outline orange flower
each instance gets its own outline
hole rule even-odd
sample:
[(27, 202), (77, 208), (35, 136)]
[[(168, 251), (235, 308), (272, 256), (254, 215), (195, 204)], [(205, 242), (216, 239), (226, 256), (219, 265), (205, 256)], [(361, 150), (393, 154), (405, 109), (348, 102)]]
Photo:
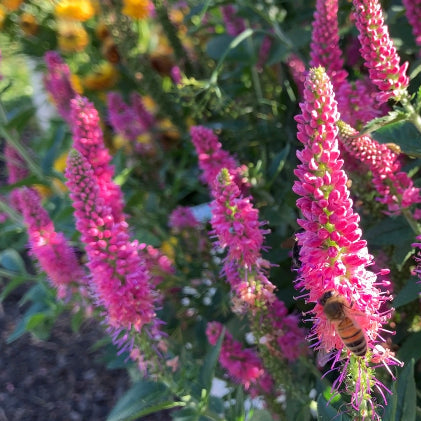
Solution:
[(137, 19), (144, 19), (150, 16), (150, 14), (153, 9), (152, 3), (148, 0), (123, 0), (123, 6), (122, 13), (132, 18)]
[(82, 22), (87, 20), (91, 18), (95, 14), (95, 10), (90, 0), (62, 0), (55, 6), (55, 13), (58, 18), (74, 20)]
[(19, 8), (23, 1), (24, 0), (2, 0), (1, 3), (9, 12), (15, 11)]
[(24, 12), (20, 17), (20, 26), (23, 32), (27, 35), (29, 35), (33, 36), (37, 33), (38, 29), (38, 25), (37, 18), (32, 14)]
[(84, 87), (90, 90), (103, 90), (108, 89), (115, 85), (118, 78), (118, 73), (114, 66), (107, 62), (104, 62), (97, 67), (94, 71), (88, 74), (83, 78), (82, 83)]
[(60, 49), (64, 52), (70, 53), (71, 52), (78, 52), (83, 51), (89, 42), (89, 38), (87, 32), (79, 22), (73, 21), (60, 21), (58, 25), (58, 44)]

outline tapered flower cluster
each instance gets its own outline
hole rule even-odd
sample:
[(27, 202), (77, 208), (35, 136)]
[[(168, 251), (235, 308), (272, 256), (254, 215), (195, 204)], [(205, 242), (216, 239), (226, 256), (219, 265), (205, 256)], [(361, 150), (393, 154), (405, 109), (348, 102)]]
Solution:
[[(13, 146), (6, 142), (4, 149), (4, 157), (8, 175), (8, 185), (14, 184), (24, 179), (29, 175), (29, 171), (24, 161), (20, 155)], [(20, 201), (19, 194), (18, 190), (15, 189), (10, 192), (9, 197), (9, 202), (12, 207), (20, 212)]]
[(24, 222), (27, 227), (30, 249), (33, 255), (38, 261), (41, 268), (47, 275), (52, 284), (57, 290), (57, 294), (59, 298), (63, 298), (70, 293), (69, 287), (72, 283), (75, 285), (80, 284), (85, 274), (77, 259), (74, 249), (68, 243), (63, 233), (55, 231), (55, 227), (46, 210), (42, 207), (40, 196), (34, 189), (24, 188), (18, 191), (20, 206), (22, 213)]
[(245, 23), (243, 19), (237, 15), (236, 7), (232, 5), (221, 6), (221, 11), (222, 15), (225, 25), (227, 33), (232, 36), (236, 36), (243, 32), (246, 28)]
[(413, 33), (415, 37), (415, 41), (418, 46), (421, 46), (421, 24), (420, 26), (421, 18), (421, 0), (402, 0), (402, 4), (404, 5), (405, 9), (406, 16), (410, 24), (411, 24)]
[(407, 96), (407, 88), (409, 83), (409, 79), (407, 75), (408, 61), (400, 66), (400, 58), (394, 46), (389, 34), (388, 28), (385, 24), (382, 9), (378, 0), (353, 0), (355, 24), (359, 32), (359, 38), (361, 45), (360, 52), (365, 61), (365, 65), (369, 70), (370, 79), (378, 87), (381, 92), (377, 95), (377, 99), (381, 103), (385, 102), (392, 98), (397, 101)]
[[(257, 354), (253, 349), (244, 349), (241, 343), (235, 340), (229, 332), (225, 332), (219, 356), (219, 364), (226, 370), (233, 380), (243, 385), (245, 389), (249, 391), (253, 395), (259, 395), (263, 392), (268, 393), (271, 391), (273, 384), (271, 377), (264, 368), (261, 360)], [(208, 340), (211, 345), (215, 345), (223, 332), (223, 326), (217, 322), (212, 322), (207, 325), (206, 333)]]
[(299, 290), (308, 290), (307, 301), (315, 303), (314, 311), (315, 315), (314, 332), (318, 339), (317, 347), (329, 351), (333, 349), (342, 350), (345, 344), (336, 333), (334, 325), (327, 319), (319, 300), (326, 291), (332, 290), (344, 297), (356, 312), (361, 312), (358, 322), (368, 342), (368, 347), (372, 350), (382, 324), (387, 322), (390, 314), (379, 314), (379, 309), (385, 299), (376, 287), (376, 275), (364, 268), (372, 263), (372, 257), (368, 252), (365, 241), (361, 239), (362, 232), (359, 227), (359, 216), (353, 212), (352, 204), (346, 184), (347, 180), (346, 174), (341, 169), (343, 163), (339, 156), (337, 133), (338, 114), (331, 83), (323, 68), (310, 69), (306, 82), (305, 102), (299, 105), (303, 113), (295, 117), (298, 124), (298, 139), (304, 144), (304, 149), (296, 154), (301, 163), (294, 172), (299, 180), (294, 183), (293, 191), (301, 197), (296, 202), (303, 216), (298, 222), (305, 232), (296, 234), (299, 241), (301, 266), (296, 286)]
[(304, 89), (304, 83), (307, 71), (306, 72), (306, 67), (302, 59), (295, 54), (290, 54), (287, 59), (286, 62), (292, 77), (296, 85), (299, 96), (302, 97)]
[(51, 95), (57, 107), (59, 114), (70, 124), (70, 102), (77, 94), (71, 83), (71, 73), (68, 66), (57, 52), (53, 51), (50, 51), (45, 54), (45, 60), (47, 67), (47, 73), (44, 80), (45, 85), (47, 90)]
[(186, 228), (199, 228), (200, 224), (195, 217), (190, 207), (182, 206), (178, 206), (171, 214), (169, 218), (169, 225), (172, 229), (176, 231), (180, 231)]
[(81, 234), (81, 240), (85, 245), (88, 261), (88, 266), (92, 275), (92, 288), (97, 298), (98, 304), (105, 309), (108, 323), (113, 328), (139, 331), (146, 325), (157, 324), (154, 304), (157, 298), (151, 287), (149, 274), (146, 270), (138, 251), (138, 243), (129, 239), (127, 225), (124, 221), (115, 221), (108, 201), (104, 199), (98, 186), (96, 177), (91, 165), (85, 157), (73, 149), (69, 155), (68, 166), (66, 171), (67, 183), (75, 211), (76, 227)]
[(242, 175), (245, 171), (245, 167), (239, 166), (236, 160), (226, 151), (222, 149), (222, 145), (219, 141), (218, 137), (214, 134), (212, 130), (201, 126), (193, 126), (190, 131), (192, 142), (196, 149), (199, 160), (199, 166), (202, 171), (201, 180), (210, 186), (211, 190), (217, 176), (222, 168), (226, 168), (231, 174), (235, 176), (235, 181), (240, 187), (242, 191), (247, 190), (248, 184)]
[(263, 244), (264, 236), (268, 231), (261, 228), (262, 224), (258, 218), (258, 212), (253, 206), (249, 197), (243, 197), (240, 190), (236, 184), (232, 175), (230, 175), (227, 169), (222, 169), (215, 184), (214, 195), (215, 199), (212, 203), (212, 218), (211, 222), (214, 232), (218, 239), (218, 246), (222, 248), (227, 248), (228, 254), (227, 258), (238, 262), (243, 266), (247, 268), (254, 266), (260, 257), (261, 248)]
[(131, 105), (126, 104), (120, 94), (116, 92), (108, 93), (107, 99), (108, 109), (108, 118), (114, 130), (129, 140), (133, 142), (137, 141), (138, 137), (148, 130), (154, 125), (155, 121), (154, 117), (147, 111), (140, 96), (136, 94), (131, 95)]
[(347, 78), (347, 73), (343, 67), (342, 53), (339, 47), (339, 32), (337, 15), (338, 13), (338, 0), (316, 0), (316, 9), (314, 14), (312, 38), (310, 49), (310, 67), (324, 66), (329, 77), (336, 92)]
[(380, 105), (376, 99), (378, 92), (377, 88), (372, 84), (370, 80), (367, 78), (358, 80), (352, 83), (347, 82), (343, 83), (339, 89), (335, 93), (338, 103), (338, 108), (342, 120), (354, 127), (360, 129), (368, 122), (373, 119), (387, 113), (387, 104)]
[[(303, 292), (307, 302), (315, 303), (312, 336), (316, 340), (315, 347), (326, 351), (337, 350), (334, 365), (345, 349), (349, 358), (345, 360), (343, 371), (333, 386), (338, 387), (344, 380), (351, 396), (351, 406), (363, 416), (374, 412), (374, 404), (370, 397), (372, 388), (384, 387), (374, 376), (374, 370), (369, 366), (370, 362), (376, 364), (380, 362), (387, 366), (399, 363), (391, 352), (381, 347), (378, 342), (385, 340), (381, 336), (382, 326), (390, 319), (390, 310), (385, 310), (383, 305), (389, 298), (389, 294), (376, 288), (383, 283), (377, 280), (377, 275), (365, 269), (372, 262), (359, 225), (359, 216), (353, 212), (352, 204), (346, 184), (347, 178), (343, 170), (338, 147), (337, 132), (338, 113), (331, 83), (323, 68), (310, 69), (306, 80), (304, 102), (300, 104), (302, 113), (296, 116), (298, 127), (297, 137), (305, 148), (296, 154), (301, 163), (294, 172), (298, 179), (292, 188), (300, 197), (296, 202), (303, 216), (297, 222), (305, 231), (296, 234), (300, 248), (301, 265), (295, 287)], [(320, 299), (329, 291), (342, 299), (351, 321), (361, 330), (369, 352), (363, 357), (357, 357), (347, 349), (335, 326), (327, 317)]]
[(99, 194), (109, 206), (113, 218), (116, 222), (124, 220), (123, 210), (124, 202), (121, 190), (113, 181), (114, 169), (110, 163), (111, 157), (104, 143), (103, 134), (100, 125), (100, 121), (98, 113), (93, 104), (85, 97), (77, 96), (71, 102), (70, 124), (73, 137), (73, 147), (85, 157), (91, 166), (99, 189)]
[(339, 139), (347, 151), (355, 158), (368, 167), (372, 174), (372, 181), (379, 195), (378, 200), (382, 203), (386, 204), (390, 213), (394, 214), (398, 214), (404, 209), (421, 202), (420, 189), (414, 186), (412, 181), (406, 173), (400, 170), (401, 165), (398, 159), (398, 155), (385, 144), (380, 144), (368, 135), (358, 136), (358, 132), (349, 125), (341, 121), (338, 122), (339, 132)]

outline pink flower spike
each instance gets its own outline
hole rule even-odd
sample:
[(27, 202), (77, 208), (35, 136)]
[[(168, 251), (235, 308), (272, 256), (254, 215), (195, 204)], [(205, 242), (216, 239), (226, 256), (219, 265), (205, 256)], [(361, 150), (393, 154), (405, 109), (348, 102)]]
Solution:
[(57, 107), (59, 114), (70, 124), (70, 102), (77, 94), (73, 88), (71, 82), (71, 73), (69, 68), (58, 53), (54, 51), (48, 51), (44, 57), (47, 67), (47, 73), (44, 79), (44, 82), (47, 90), (51, 95)]
[(262, 224), (258, 219), (258, 212), (252, 205), (250, 197), (243, 197), (240, 190), (234, 181), (234, 177), (230, 175), (227, 169), (222, 169), (214, 186), (214, 194), (215, 200), (211, 203), (212, 215), (211, 223), (213, 228), (213, 233), (217, 236), (219, 248), (227, 248), (227, 259), (236, 261), (242, 266), (249, 269), (254, 266), (258, 266), (258, 262), (265, 235), (268, 231), (260, 229)]
[(94, 172), (99, 189), (99, 194), (110, 207), (112, 216), (115, 222), (125, 221), (123, 212), (124, 204), (123, 196), (120, 187), (113, 182), (114, 168), (110, 165), (111, 157), (108, 150), (105, 146), (98, 113), (93, 104), (85, 97), (77, 96), (71, 102), (71, 107), (70, 122), (73, 138), (73, 147), (83, 155), (92, 167)]
[(110, 207), (101, 195), (91, 164), (79, 152), (72, 150), (68, 159), (68, 166), (66, 171), (67, 183), (75, 211), (76, 225), (81, 234), (81, 239), (85, 246), (88, 259), (88, 266), (92, 275), (92, 289), (97, 298), (97, 303), (106, 310), (108, 324), (118, 332), (120, 328), (129, 331), (133, 329), (139, 332), (145, 327), (158, 336), (161, 322), (156, 318), (155, 309), (155, 302), (161, 298), (153, 290), (150, 277), (140, 256), (138, 243), (129, 239), (127, 224), (119, 221), (114, 221)]
[(227, 5), (220, 8), (225, 25), (227, 33), (234, 37), (238, 35), (243, 32), (246, 28), (245, 24), (243, 19), (237, 16), (237, 12), (235, 6), (231, 5)]
[(400, 58), (389, 35), (388, 27), (385, 23), (381, 6), (378, 0), (353, 0), (355, 24), (359, 32), (359, 38), (361, 45), (360, 52), (365, 61), (365, 65), (369, 70), (370, 79), (382, 91), (376, 96), (380, 103), (386, 102), (392, 98), (396, 101), (399, 101), (408, 95), (407, 90), (409, 83), (409, 78), (406, 73), (408, 66), (408, 61), (400, 66)]
[(335, 91), (339, 89), (348, 76), (347, 72), (344, 70), (343, 65), (342, 53), (339, 46), (338, 9), (338, 0), (317, 0), (314, 15), (312, 38), (310, 49), (310, 57), (311, 55), (310, 67), (316, 67), (321, 66), (325, 68), (330, 78)]
[(372, 181), (374, 186), (379, 194), (378, 200), (387, 205), (389, 214), (399, 214), (404, 209), (421, 202), (421, 198), (420, 189), (414, 186), (412, 181), (406, 173), (400, 170), (401, 166), (398, 159), (398, 155), (385, 144), (380, 144), (368, 135), (358, 136), (358, 132), (349, 125), (341, 121), (338, 122), (339, 132), (339, 138), (341, 143), (349, 154), (367, 167), (371, 172), (373, 177)]
[(57, 290), (58, 297), (63, 298), (70, 293), (69, 287), (71, 283), (79, 284), (84, 277), (84, 272), (77, 260), (76, 254), (61, 232), (56, 232), (53, 224), (46, 210), (42, 207), (40, 196), (35, 190), (27, 188), (19, 189), (20, 203), (24, 221), (27, 227), (31, 252), (35, 257), (53, 285)]
[[(249, 391), (252, 396), (256, 396), (264, 392), (269, 393), (273, 385), (270, 375), (266, 372), (260, 359), (256, 352), (251, 349), (244, 349), (241, 343), (233, 339), (232, 335), (226, 331), (223, 340), (219, 357), (219, 363), (228, 373), (233, 380), (243, 385), (244, 389)], [(206, 333), (210, 344), (215, 346), (223, 330), (223, 326), (217, 322), (210, 322), (207, 326)]]
[[(315, 347), (326, 351), (337, 350), (338, 355), (343, 351), (348, 356), (344, 366), (351, 367), (356, 363), (362, 370), (348, 371), (348, 377), (355, 375), (352, 401), (358, 402), (362, 397), (366, 400), (371, 391), (371, 386), (375, 380), (373, 371), (368, 369), (372, 351), (377, 343), (382, 325), (388, 322), (392, 310), (380, 310), (383, 303), (389, 300), (389, 296), (376, 287), (376, 275), (365, 268), (372, 263), (372, 257), (368, 252), (365, 241), (361, 239), (362, 232), (359, 226), (359, 216), (352, 210), (352, 202), (347, 186), (347, 177), (342, 168), (343, 163), (338, 149), (337, 126), (339, 117), (331, 83), (324, 69), (320, 67), (310, 70), (305, 83), (304, 102), (300, 104), (302, 113), (296, 117), (298, 124), (298, 138), (305, 148), (296, 154), (301, 162), (295, 172), (298, 179), (293, 186), (293, 191), (301, 197), (296, 201), (303, 217), (297, 221), (304, 231), (296, 234), (300, 248), (300, 256), (301, 266), (298, 270), (298, 277), (296, 287), (298, 291), (308, 290), (306, 301), (314, 303), (314, 324), (311, 335), (317, 339)], [(345, 314), (361, 331), (361, 350), (345, 344), (337, 330), (338, 321), (332, 321), (325, 312), (325, 302), (320, 301), (322, 297), (332, 297), (339, 300), (345, 308)], [(390, 359), (386, 362), (393, 365), (394, 361)], [(345, 379), (345, 372), (340, 378)]]

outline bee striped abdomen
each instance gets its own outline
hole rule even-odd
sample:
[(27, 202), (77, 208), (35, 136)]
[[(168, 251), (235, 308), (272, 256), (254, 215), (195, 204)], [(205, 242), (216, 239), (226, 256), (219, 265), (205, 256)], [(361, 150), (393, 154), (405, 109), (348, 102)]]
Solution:
[(364, 335), (361, 329), (357, 327), (349, 317), (345, 317), (337, 326), (337, 331), (343, 342), (347, 348), (357, 356), (364, 356), (367, 351), (367, 343)]

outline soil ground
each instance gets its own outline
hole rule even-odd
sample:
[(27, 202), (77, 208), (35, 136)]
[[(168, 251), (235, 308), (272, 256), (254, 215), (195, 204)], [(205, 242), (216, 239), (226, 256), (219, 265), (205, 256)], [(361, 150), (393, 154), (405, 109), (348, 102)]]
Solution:
[[(71, 330), (69, 316), (64, 314), (59, 318), (48, 341), (37, 340), (27, 333), (9, 345), (6, 340), (23, 314), (18, 303), (24, 291), (16, 289), (0, 306), (0, 421), (104, 421), (117, 401), (130, 386), (130, 382), (126, 370), (106, 370), (104, 363), (100, 361), (101, 351), (92, 351), (92, 346), (100, 339), (104, 337), (103, 329), (94, 321), (85, 322), (77, 334)], [(145, 421), (171, 420), (169, 414), (161, 413), (153, 416), (143, 417)]]

